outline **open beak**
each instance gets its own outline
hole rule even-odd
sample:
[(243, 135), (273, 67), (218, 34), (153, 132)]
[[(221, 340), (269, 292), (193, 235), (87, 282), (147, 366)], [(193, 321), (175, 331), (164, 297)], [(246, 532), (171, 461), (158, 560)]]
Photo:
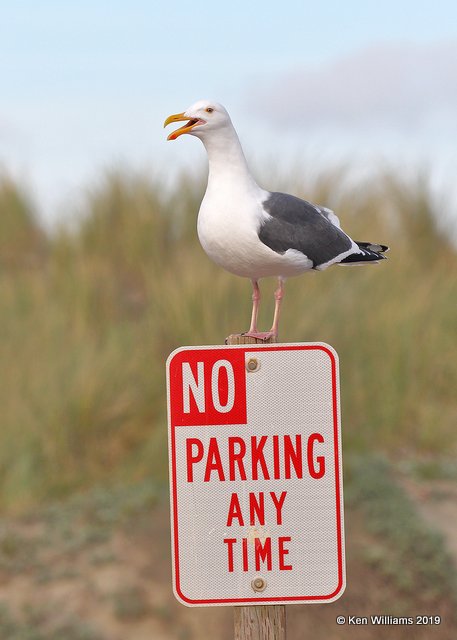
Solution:
[(188, 133), (196, 126), (199, 124), (203, 124), (203, 121), (199, 119), (191, 119), (187, 118), (183, 112), (178, 114), (171, 115), (164, 121), (164, 127), (171, 123), (181, 121), (187, 121), (187, 124), (179, 128), (173, 132), (168, 136), (167, 140), (175, 140), (179, 136), (183, 134)]

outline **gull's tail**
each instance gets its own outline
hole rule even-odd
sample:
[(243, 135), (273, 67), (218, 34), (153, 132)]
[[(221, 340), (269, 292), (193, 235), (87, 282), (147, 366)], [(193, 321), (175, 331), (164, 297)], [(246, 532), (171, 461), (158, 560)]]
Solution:
[(375, 263), (387, 258), (382, 254), (390, 249), (387, 246), (368, 242), (356, 242), (361, 252), (352, 254), (343, 259), (339, 264), (344, 265), (351, 265), (364, 264), (368, 262)]

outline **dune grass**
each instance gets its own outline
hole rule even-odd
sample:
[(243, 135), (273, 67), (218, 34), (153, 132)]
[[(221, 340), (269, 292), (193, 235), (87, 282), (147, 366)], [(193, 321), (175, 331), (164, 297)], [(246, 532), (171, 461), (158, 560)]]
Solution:
[[(158, 181), (121, 170), (104, 175), (87, 193), (84, 212), (74, 224), (45, 233), (37, 221), (33, 203), (19, 185), (4, 177), (0, 182), (0, 380), (0, 506), (15, 509), (112, 478), (166, 477), (166, 420), (164, 362), (171, 349), (184, 344), (221, 344), (227, 334), (247, 329), (250, 311), (250, 284), (215, 267), (204, 254), (196, 239), (195, 220), (204, 187), (203, 180), (184, 176), (172, 190), (164, 190)], [(305, 192), (291, 181), (281, 187), (336, 209), (346, 229), (355, 239), (382, 242), (392, 246), (388, 262), (364, 268), (336, 267), (288, 281), (280, 339), (284, 341), (329, 341), (340, 355), (344, 437), (347, 450), (382, 450), (390, 456), (428, 452), (443, 455), (456, 451), (456, 401), (457, 253), (442, 228), (437, 205), (425, 178), (407, 183), (389, 172), (355, 190), (347, 183), (345, 170), (310, 180)], [(274, 283), (265, 281), (260, 326), (268, 328), (272, 317)]]

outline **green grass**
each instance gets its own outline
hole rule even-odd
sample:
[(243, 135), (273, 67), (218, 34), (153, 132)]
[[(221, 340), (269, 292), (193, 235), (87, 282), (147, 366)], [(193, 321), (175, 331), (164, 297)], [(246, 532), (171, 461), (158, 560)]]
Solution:
[[(0, 182), (0, 408), (0, 507), (14, 510), (105, 481), (136, 481), (151, 475), (164, 481), (167, 467), (164, 363), (169, 351), (182, 344), (222, 344), (226, 335), (247, 329), (250, 313), (250, 284), (215, 267), (204, 254), (196, 239), (195, 224), (204, 180), (185, 177), (171, 192), (151, 178), (115, 171), (101, 178), (88, 192), (83, 213), (70, 225), (45, 233), (37, 221), (34, 204), (21, 187), (5, 177)], [(355, 189), (347, 182), (345, 170), (318, 176), (299, 189), (291, 177), (278, 186), (337, 209), (346, 230), (357, 239), (383, 242), (392, 245), (388, 262), (365, 268), (334, 268), (288, 281), (280, 337), (284, 341), (328, 341), (340, 354), (344, 437), (346, 450), (419, 453), (439, 456), (456, 452), (456, 398), (457, 254), (441, 227), (439, 208), (424, 178), (407, 183), (389, 174)], [(265, 281), (260, 324), (267, 329), (272, 317), (274, 283)]]
[(417, 513), (416, 509), (394, 478), (394, 469), (383, 457), (371, 455), (348, 458), (346, 468), (345, 498), (347, 506), (359, 508), (364, 515), (364, 522), (368, 531), (376, 537), (366, 549), (366, 561), (378, 569), (401, 590), (410, 594), (417, 590), (426, 601), (433, 602), (446, 594), (457, 603), (457, 572), (440, 533), (426, 525)]

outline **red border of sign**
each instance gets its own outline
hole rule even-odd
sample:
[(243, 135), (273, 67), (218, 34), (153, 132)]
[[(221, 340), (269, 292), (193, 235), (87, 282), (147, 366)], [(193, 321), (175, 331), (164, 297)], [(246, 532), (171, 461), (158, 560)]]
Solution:
[[(252, 604), (308, 603), (332, 602), (343, 594), (345, 587), (345, 579), (343, 555), (343, 531), (341, 501), (342, 491), (340, 477), (340, 444), (339, 439), (338, 386), (336, 352), (329, 345), (322, 343), (292, 344), (283, 345), (274, 344), (258, 345), (236, 345), (224, 346), (220, 345), (197, 347), (181, 347), (172, 352), (167, 361), (167, 372), (174, 356), (183, 351), (203, 349), (240, 349), (251, 352), (268, 349), (272, 351), (297, 350), (321, 350), (328, 354), (331, 361), (332, 383), (332, 399), (334, 442), (336, 505), (337, 548), (338, 558), (338, 583), (336, 589), (328, 595), (290, 596), (273, 598), (263, 597), (196, 600), (188, 598), (181, 592), (180, 585), (179, 551), (178, 528), (178, 511), (175, 432), (176, 426), (171, 424), (171, 414), (169, 392), (168, 386), (168, 407), (169, 423), (171, 427), (171, 457), (170, 480), (172, 527), (172, 539), (174, 572), (174, 590), (177, 597), (182, 603), (191, 606)], [(167, 384), (169, 385), (168, 375)]]

